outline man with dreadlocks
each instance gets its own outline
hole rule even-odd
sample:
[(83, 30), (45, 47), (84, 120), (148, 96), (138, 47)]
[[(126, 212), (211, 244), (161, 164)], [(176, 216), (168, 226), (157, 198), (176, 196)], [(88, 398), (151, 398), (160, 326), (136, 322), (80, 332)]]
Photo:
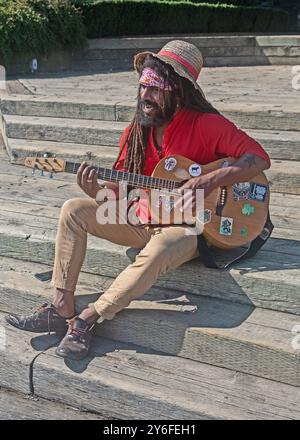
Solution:
[[(69, 328), (56, 351), (59, 356), (80, 359), (87, 355), (94, 326), (97, 321), (110, 320), (133, 300), (139, 298), (152, 286), (159, 276), (198, 256), (197, 237), (186, 233), (186, 225), (139, 228), (120, 221), (115, 224), (99, 224), (96, 218), (99, 204), (95, 199), (100, 188), (95, 170), (83, 163), (77, 174), (78, 184), (90, 198), (70, 199), (63, 205), (59, 222), (52, 283), (55, 288), (55, 297), (52, 304), (45, 304), (29, 316), (8, 315), (6, 319), (12, 325), (20, 329), (39, 332), (66, 332), (68, 322)], [(155, 166), (161, 158), (176, 154), (184, 156), (199, 164), (206, 164), (223, 157), (233, 156), (237, 159), (235, 164), (189, 180), (181, 188), (184, 205), (195, 204), (195, 191), (200, 188), (207, 194), (214, 188), (248, 180), (270, 166), (269, 156), (258, 143), (221, 115), (206, 99), (197, 81), (203, 62), (200, 51), (194, 45), (184, 41), (171, 41), (156, 54), (147, 52), (138, 54), (135, 58), (135, 68), (139, 75), (139, 89), (137, 107), (133, 120), (122, 136), (119, 154), (114, 166), (115, 170), (124, 170), (151, 176)], [(79, 274), (85, 256), (88, 233), (118, 244), (142, 249), (133, 263), (123, 270), (106, 291), (96, 302), (75, 316), (74, 295)], [(106, 187), (118, 193), (116, 184), (107, 182)], [(185, 188), (192, 189), (186, 195)]]

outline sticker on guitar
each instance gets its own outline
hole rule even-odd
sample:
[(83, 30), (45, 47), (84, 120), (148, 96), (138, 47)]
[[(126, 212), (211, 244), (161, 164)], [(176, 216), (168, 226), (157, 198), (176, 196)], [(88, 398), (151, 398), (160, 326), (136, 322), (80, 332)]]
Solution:
[(201, 175), (202, 169), (201, 171), (201, 167), (200, 165), (195, 163), (195, 164), (190, 165), (189, 168), (189, 174), (193, 177), (197, 177)]
[(233, 219), (228, 217), (221, 217), (220, 228), (220, 233), (221, 235), (225, 235), (227, 236), (232, 235), (232, 231)]
[(241, 183), (236, 183), (232, 185), (233, 195), (234, 201), (244, 200), (248, 200), (250, 195), (251, 187), (251, 183), (249, 182), (243, 182)]
[(165, 163), (164, 167), (166, 171), (171, 171), (176, 167), (177, 161), (175, 158), (171, 157), (165, 159)]
[(252, 183), (251, 186), (250, 195), (250, 199), (264, 202), (267, 194), (268, 189), (267, 186), (255, 183)]

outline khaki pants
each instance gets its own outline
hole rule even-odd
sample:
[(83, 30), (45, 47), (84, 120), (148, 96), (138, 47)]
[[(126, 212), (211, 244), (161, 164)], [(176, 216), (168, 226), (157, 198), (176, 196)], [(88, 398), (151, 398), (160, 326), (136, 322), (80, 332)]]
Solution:
[(187, 233), (188, 228), (184, 226), (175, 226), (159, 228), (139, 228), (126, 224), (106, 224), (102, 225), (97, 222), (96, 215), (99, 203), (92, 199), (77, 198), (68, 200), (62, 207), (57, 233), (55, 259), (52, 283), (54, 287), (75, 291), (78, 278), (86, 251), (88, 233), (117, 244), (139, 248), (143, 248), (133, 263), (123, 270), (108, 289), (94, 304), (97, 313), (105, 319), (111, 320), (117, 312), (128, 306), (131, 301), (142, 296), (155, 282), (159, 276), (198, 256), (196, 236)]

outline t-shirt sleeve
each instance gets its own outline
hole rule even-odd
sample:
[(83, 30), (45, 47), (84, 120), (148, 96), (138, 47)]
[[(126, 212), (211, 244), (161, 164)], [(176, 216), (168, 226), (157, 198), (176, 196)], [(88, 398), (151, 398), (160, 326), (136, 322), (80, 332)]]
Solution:
[[(127, 145), (126, 145), (119, 159), (114, 165), (114, 169), (120, 171), (125, 171), (124, 165), (126, 154)], [(119, 150), (121, 150), (122, 147), (128, 133), (129, 129), (129, 127), (126, 127), (121, 137), (119, 146)]]
[(204, 129), (206, 140), (208, 147), (214, 149), (215, 154), (221, 157), (230, 156), (237, 158), (245, 154), (254, 154), (261, 157), (267, 161), (270, 166), (270, 157), (259, 143), (245, 132), (237, 127), (237, 126), (222, 115), (212, 114), (206, 114)]

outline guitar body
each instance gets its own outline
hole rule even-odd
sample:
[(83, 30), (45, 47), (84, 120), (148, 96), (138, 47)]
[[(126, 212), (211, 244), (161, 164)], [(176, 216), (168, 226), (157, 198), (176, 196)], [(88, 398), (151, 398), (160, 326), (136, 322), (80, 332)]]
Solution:
[[(196, 209), (194, 213), (186, 210), (182, 213), (179, 209), (174, 209), (174, 205), (180, 198), (178, 191), (183, 182), (200, 175), (204, 175), (217, 169), (228, 166), (237, 159), (229, 158), (221, 159), (209, 164), (202, 166), (182, 156), (175, 155), (163, 158), (157, 165), (151, 177), (132, 173), (102, 168), (95, 168), (98, 177), (104, 180), (115, 182), (125, 181), (136, 188), (151, 190), (148, 194), (151, 216), (154, 222), (162, 225), (177, 224), (201, 225), (201, 231), (209, 243), (219, 248), (227, 249), (241, 246), (251, 241), (261, 233), (267, 219), (270, 193), (267, 179), (262, 172), (247, 182), (230, 185), (213, 190)], [(29, 157), (25, 159), (25, 166), (51, 173), (63, 172), (77, 173), (80, 166), (79, 163), (68, 162), (62, 159), (46, 157)]]
[[(188, 224), (195, 223), (197, 218), (204, 224), (203, 234), (209, 243), (219, 248), (226, 249), (238, 247), (250, 242), (260, 234), (267, 219), (270, 195), (268, 182), (263, 172), (248, 181), (215, 189), (204, 199), (204, 212), (196, 212), (196, 216), (189, 219)], [(152, 177), (182, 182), (199, 175), (203, 175), (232, 163), (237, 159), (229, 158), (221, 159), (206, 165), (201, 166), (186, 158), (178, 155), (174, 155), (162, 159), (155, 168)], [(152, 203), (157, 208), (151, 211), (151, 216), (160, 224), (178, 224), (182, 223), (183, 214), (174, 209), (171, 203), (161, 198), (160, 203)], [(149, 197), (151, 202), (151, 191)]]

